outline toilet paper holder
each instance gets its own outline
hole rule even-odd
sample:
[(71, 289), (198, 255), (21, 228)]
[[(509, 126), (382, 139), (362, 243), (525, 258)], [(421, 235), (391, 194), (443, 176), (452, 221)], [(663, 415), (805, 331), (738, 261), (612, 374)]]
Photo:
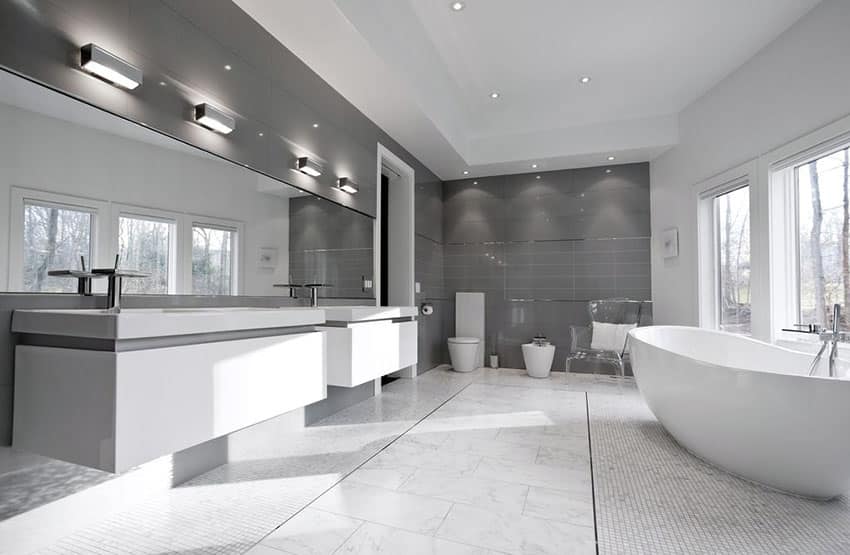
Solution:
[(432, 315), (434, 312), (434, 307), (432, 303), (424, 302), (423, 302), (420, 307), (420, 313), (427, 316), (428, 315)]

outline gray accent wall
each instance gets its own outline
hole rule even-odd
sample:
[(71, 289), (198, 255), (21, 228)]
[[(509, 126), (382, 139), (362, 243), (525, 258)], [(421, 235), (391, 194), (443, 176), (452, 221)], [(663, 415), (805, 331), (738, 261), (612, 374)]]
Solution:
[(499, 353), (502, 367), (524, 368), (520, 346), (539, 333), (546, 335), (557, 347), (554, 369), (563, 371), (570, 340), (569, 325), (588, 325), (587, 300), (603, 298), (626, 297), (641, 300), (651, 300), (650, 260), (649, 163), (621, 165), (462, 180), (444, 183), (444, 289), (448, 297), (459, 291), (483, 291), (486, 295), (486, 351)]
[(448, 353), (446, 340), (454, 326), (454, 302), (445, 291), (444, 271), (443, 216), (443, 191), (441, 182), (436, 181), (431, 183), (417, 184), (415, 192), (415, 280), (420, 286), (420, 292), (415, 295), (417, 304), (429, 303), (434, 306), (434, 313), (430, 315), (420, 315), (418, 321), (418, 361), (417, 368), (419, 373), (429, 370), (441, 364), (448, 363)]
[[(317, 197), (305, 196), (290, 199), (290, 216), (289, 267), (292, 283), (327, 283), (332, 286), (319, 290), (320, 297), (341, 298), (362, 298), (374, 300), (373, 289), (363, 290), (363, 278), (373, 280), (374, 268), (373, 219)], [(309, 297), (309, 291), (302, 290), (297, 294)]]

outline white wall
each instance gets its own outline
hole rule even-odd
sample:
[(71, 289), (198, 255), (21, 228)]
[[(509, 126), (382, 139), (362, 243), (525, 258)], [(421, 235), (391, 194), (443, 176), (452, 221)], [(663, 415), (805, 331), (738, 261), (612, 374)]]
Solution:
[[(273, 295), (282, 293), (271, 285), (286, 279), (288, 273), (289, 211), (288, 199), (258, 192), (258, 176), (254, 172), (223, 161), (131, 139), (24, 110), (0, 103), (0, 289), (7, 290), (10, 207), (10, 187), (15, 186), (201, 216), (234, 220), (245, 224), (241, 242), (240, 295)], [(279, 264), (277, 270), (257, 269), (258, 251), (262, 247), (273, 247), (279, 250)], [(115, 253), (100, 253), (100, 264), (109, 263)]]
[[(652, 264), (652, 287), (655, 323), (697, 325), (697, 262), (696, 211), (691, 195), (692, 186), (718, 173), (753, 159), (850, 113), (850, 74), (847, 70), (847, 54), (850, 50), (850, 3), (845, 0), (826, 0), (680, 114), (679, 144), (651, 162)], [(664, 260), (660, 251), (661, 231), (672, 227), (679, 228), (680, 254), (676, 259)]]

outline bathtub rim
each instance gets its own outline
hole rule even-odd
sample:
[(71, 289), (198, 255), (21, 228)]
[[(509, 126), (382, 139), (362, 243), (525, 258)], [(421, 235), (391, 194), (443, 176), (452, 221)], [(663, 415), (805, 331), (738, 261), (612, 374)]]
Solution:
[(822, 381), (829, 381), (850, 382), (850, 375), (834, 377), (819, 375), (810, 376), (806, 373), (796, 374), (765, 369), (746, 368), (713, 362), (687, 355), (651, 341), (640, 335), (649, 335), (650, 331), (677, 330), (697, 331), (701, 333), (711, 334), (731, 338), (737, 341), (748, 342), (761, 345), (796, 356), (808, 356), (810, 360), (814, 360), (815, 355), (807, 352), (791, 349), (787, 347), (767, 342), (747, 336), (724, 331), (694, 326), (674, 325), (654, 325), (635, 328), (628, 333), (630, 340), (637, 341), (684, 359), (699, 366), (723, 368), (743, 372), (750, 372), (776, 376), (785, 376)]

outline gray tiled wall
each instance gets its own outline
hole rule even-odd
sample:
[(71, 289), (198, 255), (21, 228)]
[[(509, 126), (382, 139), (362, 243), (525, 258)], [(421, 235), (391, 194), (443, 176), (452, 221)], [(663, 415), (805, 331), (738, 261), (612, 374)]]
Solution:
[(345, 298), (375, 298), (372, 290), (363, 290), (363, 278), (372, 279), (374, 271), (373, 260), (373, 219), (317, 197), (306, 196), (290, 199), (290, 248), (289, 255), (291, 280), (295, 283), (328, 283), (333, 286), (320, 290), (320, 297)]
[(446, 295), (444, 282), (443, 208), (442, 185), (441, 181), (417, 185), (415, 203), (416, 208), (415, 233), (415, 279), (420, 285), (420, 292), (416, 296), (417, 303), (429, 302), (435, 307), (434, 315), (419, 317), (418, 368), (420, 373), (448, 361), (448, 354), (446, 341), (454, 321), (453, 303)]
[(569, 326), (588, 324), (587, 303), (588, 299), (622, 297), (650, 301), (650, 263), (649, 170), (647, 163), (612, 166), (462, 180), (444, 183), (444, 291), (449, 298), (457, 291), (482, 291), (486, 293), (486, 340), (488, 352), (495, 350), (500, 356), (502, 366), (523, 367), (520, 345), (541, 332), (557, 345), (555, 368), (562, 371), (570, 342)]

